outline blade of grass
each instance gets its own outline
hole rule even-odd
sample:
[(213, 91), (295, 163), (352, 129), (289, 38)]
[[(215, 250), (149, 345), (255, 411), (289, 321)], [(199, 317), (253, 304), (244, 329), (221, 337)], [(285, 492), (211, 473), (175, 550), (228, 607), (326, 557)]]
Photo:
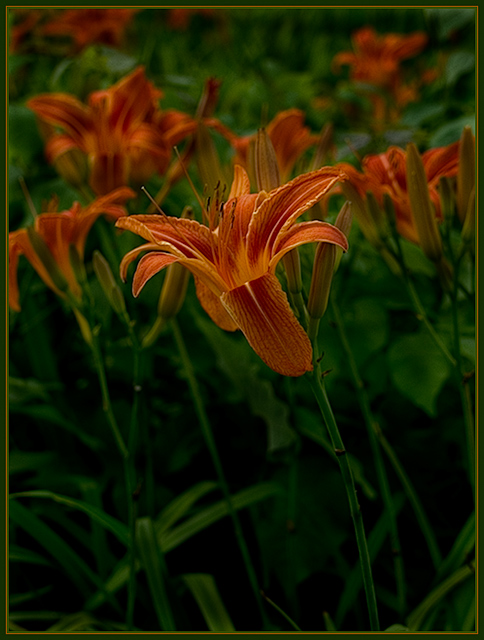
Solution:
[(475, 529), (476, 525), (475, 518), (475, 513), (473, 512), (457, 537), (450, 551), (441, 564), (437, 572), (435, 580), (437, 582), (443, 577), (451, 571), (456, 569), (464, 563), (467, 556), (472, 550), (475, 544)]
[(48, 566), (52, 566), (52, 563), (45, 558), (39, 554), (29, 549), (25, 549), (13, 544), (9, 544), (9, 562), (18, 562), (34, 564), (38, 564)]
[(11, 521), (21, 527), (50, 553), (70, 579), (77, 587), (84, 597), (89, 597), (91, 590), (89, 583), (90, 582), (103, 592), (117, 611), (122, 611), (111, 593), (107, 592), (102, 581), (76, 552), (56, 533), (34, 514), (18, 502), (10, 499), (8, 511)]
[(145, 570), (153, 603), (161, 630), (166, 631), (175, 631), (176, 627), (166, 587), (166, 582), (167, 572), (162, 553), (157, 542), (155, 530), (152, 520), (148, 517), (136, 519), (136, 539), (142, 565)]
[(191, 592), (197, 603), (210, 631), (215, 632), (234, 632), (235, 629), (229, 615), (226, 610), (221, 598), (214, 579), (212, 575), (206, 574), (186, 574), (182, 576), (185, 583)]
[(427, 615), (431, 612), (434, 607), (440, 603), (451, 590), (463, 581), (471, 577), (475, 576), (475, 571), (474, 562), (460, 568), (456, 571), (439, 585), (425, 598), (421, 604), (417, 606), (407, 619), (407, 625), (411, 631), (419, 631)]
[[(208, 507), (177, 527), (167, 530), (162, 527), (157, 531), (158, 543), (165, 554), (215, 522), (228, 515), (227, 503), (223, 500)], [(275, 483), (262, 483), (248, 488), (232, 496), (233, 505), (235, 509), (241, 509), (278, 494), (282, 491), (281, 487)], [(128, 559), (124, 558), (118, 565), (110, 577), (106, 582), (105, 587), (109, 593), (113, 593), (120, 589), (125, 584), (129, 574)], [(86, 609), (94, 609), (102, 605), (105, 599), (104, 593), (97, 593), (85, 603)], [(184, 500), (187, 509), (193, 504), (186, 494)], [(162, 512), (159, 516), (160, 520), (167, 509), (170, 509), (171, 503)]]
[(113, 533), (121, 543), (128, 547), (129, 545), (129, 537), (128, 528), (121, 522), (106, 513), (100, 508), (85, 502), (81, 501), (49, 491), (39, 490), (31, 490), (33, 491), (22, 492), (11, 494), (10, 499), (16, 499), (25, 497), (34, 498), (41, 498), (50, 499), (58, 503), (63, 504), (74, 509), (82, 511), (88, 515), (92, 520)]
[(186, 514), (197, 501), (208, 493), (217, 489), (218, 485), (214, 482), (206, 482), (198, 483), (170, 502), (163, 510), (156, 519), (154, 523), (158, 536), (172, 527), (175, 523), (186, 515)]

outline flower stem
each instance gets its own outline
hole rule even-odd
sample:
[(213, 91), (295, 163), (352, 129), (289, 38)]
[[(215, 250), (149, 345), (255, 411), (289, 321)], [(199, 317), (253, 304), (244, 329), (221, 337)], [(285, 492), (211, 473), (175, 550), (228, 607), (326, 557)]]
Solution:
[(335, 318), (337, 331), (350, 367), (358, 400), (367, 430), (369, 440), (372, 451), (381, 494), (385, 509), (388, 516), (390, 536), (394, 565), (394, 569), (397, 591), (398, 608), (402, 621), (406, 610), (406, 592), (403, 559), (401, 555), (401, 548), (394, 505), (389, 483), (377, 436), (377, 427), (375, 419), (371, 410), (370, 403), (357, 367), (344, 327), (338, 305), (333, 298), (331, 302), (331, 308)]
[(368, 609), (370, 621), (370, 627), (372, 631), (380, 631), (375, 591), (372, 575), (371, 564), (360, 506), (358, 500), (352, 472), (346, 452), (326, 391), (318, 360), (316, 343), (314, 343), (314, 372), (308, 375), (310, 383), (319, 406), (337, 457), (345, 487), (355, 531)]
[(217, 449), (211, 426), (207, 416), (196, 376), (177, 320), (173, 318), (170, 322), (177, 347), (184, 366), (185, 372), (197, 415), (207, 447), (211, 456), (227, 506), (229, 514), (232, 520), (236, 537), (240, 551), (243, 557), (250, 582), (264, 624), (267, 624), (267, 617), (262, 606), (258, 581), (243, 534), (239, 519), (233, 504), (219, 455)]

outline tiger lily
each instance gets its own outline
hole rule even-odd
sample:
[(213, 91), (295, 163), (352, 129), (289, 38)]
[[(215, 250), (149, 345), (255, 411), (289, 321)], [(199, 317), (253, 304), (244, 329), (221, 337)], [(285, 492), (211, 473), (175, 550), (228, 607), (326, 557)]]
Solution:
[(33, 229), (21, 229), (9, 233), (9, 306), (16, 311), (20, 311), (17, 271), (19, 256), (23, 254), (31, 264), (46, 285), (64, 299), (68, 290), (78, 301), (81, 297), (81, 289), (71, 263), (71, 245), (75, 249), (78, 259), (83, 259), (87, 236), (96, 219), (103, 214), (110, 218), (118, 218), (127, 214), (123, 205), (127, 199), (135, 197), (135, 193), (127, 187), (123, 187), (105, 196), (99, 198), (84, 208), (76, 201), (69, 210), (57, 212), (57, 201), (51, 201), (47, 207), (48, 211), (36, 216)]
[(63, 11), (52, 20), (45, 24), (42, 31), (45, 36), (64, 36), (72, 38), (76, 53), (94, 42), (116, 47), (121, 45), (123, 41), (125, 30), (134, 15), (142, 9), (136, 8), (119, 8), (115, 9), (89, 8), (82, 9), (70, 9)]
[[(384, 35), (378, 35), (372, 27), (363, 27), (352, 34), (353, 51), (342, 51), (333, 58), (333, 70), (337, 73), (342, 65), (350, 65), (350, 78), (355, 81), (367, 84), (386, 92), (394, 103), (394, 107), (390, 114), (395, 119), (398, 115), (398, 108), (402, 108), (418, 98), (418, 83), (404, 84), (402, 77), (401, 62), (419, 54), (427, 44), (428, 36), (422, 32), (416, 32), (406, 35), (394, 33), (388, 33)], [(375, 111), (375, 120), (384, 120), (387, 106), (384, 97), (377, 93), (370, 95)], [(431, 81), (436, 75), (427, 71), (420, 79), (420, 84)]]
[(208, 225), (192, 220), (160, 215), (133, 215), (117, 221), (116, 226), (132, 231), (149, 241), (125, 255), (120, 266), (121, 278), (126, 281), (128, 265), (143, 252), (149, 251), (139, 262), (133, 280), (133, 295), (137, 297), (147, 281), (168, 265), (178, 262), (194, 274), (198, 298), (204, 309), (218, 326), (229, 331), (241, 330), (252, 347), (267, 365), (277, 372), (289, 376), (299, 376), (312, 369), (312, 347), (307, 335), (297, 320), (275, 274), (276, 266), (283, 256), (300, 245), (310, 242), (328, 242), (347, 250), (346, 236), (333, 225), (320, 221), (296, 223), (296, 219), (312, 206), (337, 182), (346, 179), (343, 172), (328, 167), (299, 176), (290, 182), (267, 193), (250, 194), (250, 182), (245, 170), (236, 164), (232, 185), (227, 202), (219, 206), (215, 201), (204, 214)]
[[(392, 146), (385, 153), (366, 156), (362, 162), (363, 173), (344, 163), (337, 165), (349, 175), (348, 184), (355, 189), (359, 197), (364, 200), (368, 191), (372, 191), (381, 207), (383, 204), (383, 194), (388, 193), (392, 199), (395, 210), (397, 232), (402, 236), (414, 244), (420, 244), (419, 238), (409, 198), (407, 180), (407, 152), (398, 147)], [(433, 204), (437, 221), (441, 223), (442, 215), (438, 187), (441, 176), (451, 177), (456, 175), (458, 170), (458, 156), (459, 142), (447, 146), (431, 149), (423, 153), (421, 157), (428, 185), (430, 199)], [(364, 233), (369, 221), (365, 220), (361, 226)], [(355, 207), (357, 218), (361, 211), (361, 207)], [(345, 190), (346, 197), (350, 198), (350, 194)]]
[[(87, 106), (69, 94), (56, 93), (37, 96), (29, 100), (27, 104), (38, 116), (43, 124), (51, 128), (47, 135), (45, 152), (48, 161), (53, 163), (67, 153), (78, 148), (88, 159), (90, 178), (89, 183), (96, 195), (103, 195), (116, 188), (130, 184), (138, 186), (147, 180), (156, 172), (163, 174), (168, 167), (173, 146), (195, 128), (192, 117), (175, 110), (160, 111), (157, 104), (163, 93), (145, 78), (144, 67), (139, 67), (130, 74), (108, 89), (90, 93)], [(55, 132), (52, 127), (60, 127), (62, 133)]]

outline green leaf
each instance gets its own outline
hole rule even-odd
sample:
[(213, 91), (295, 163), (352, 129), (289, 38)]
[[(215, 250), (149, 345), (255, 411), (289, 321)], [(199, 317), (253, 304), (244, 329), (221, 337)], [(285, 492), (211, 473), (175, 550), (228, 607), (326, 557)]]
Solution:
[(445, 79), (448, 86), (454, 85), (461, 76), (474, 70), (475, 66), (475, 57), (473, 53), (465, 51), (454, 51), (448, 58), (444, 74)]
[(18, 562), (34, 564), (38, 564), (48, 566), (52, 566), (51, 562), (50, 562), (39, 554), (29, 549), (25, 549), (13, 544), (9, 544), (9, 560), (12, 562)]
[(176, 630), (175, 622), (173, 617), (165, 583), (166, 579), (166, 569), (156, 536), (154, 526), (150, 517), (141, 518), (136, 521), (136, 546), (141, 558), (141, 562), (146, 574), (153, 603), (161, 630), (166, 631), (172, 631)]
[(210, 631), (215, 632), (234, 632), (235, 629), (229, 615), (226, 610), (219, 593), (212, 575), (206, 574), (185, 574), (182, 577), (195, 599), (205, 620)]
[(438, 396), (444, 384), (451, 374), (451, 368), (446, 358), (428, 334), (423, 331), (419, 333), (403, 336), (394, 342), (388, 352), (388, 361), (393, 382), (399, 391), (414, 404), (424, 410), (428, 415), (435, 417), (437, 413), (436, 405)]
[(76, 613), (64, 616), (46, 630), (46, 632), (60, 632), (85, 631), (91, 631), (95, 630), (96, 620), (89, 614), (83, 611)]
[[(10, 500), (8, 509), (10, 520), (21, 527), (49, 552), (69, 578), (77, 587), (84, 597), (88, 597), (91, 590), (88, 583), (92, 583), (100, 590), (105, 591), (104, 584), (79, 555), (56, 533), (33, 513), (24, 507), (17, 500)], [(106, 596), (119, 612), (120, 607), (111, 594), (106, 592)]]
[(458, 585), (471, 577), (475, 577), (475, 567), (467, 565), (457, 570), (430, 593), (423, 601), (407, 618), (407, 624), (411, 631), (419, 631), (425, 619), (440, 602), (446, 597), (448, 593)]
[(214, 482), (202, 482), (195, 485), (173, 500), (164, 508), (155, 521), (155, 528), (158, 536), (163, 534), (179, 520), (184, 517), (187, 513), (197, 501), (208, 493), (217, 489), (218, 485)]
[(354, 357), (358, 366), (363, 366), (369, 357), (386, 345), (388, 338), (388, 318), (386, 310), (379, 300), (367, 297), (358, 299), (344, 309), (343, 316), (347, 336), (348, 340), (352, 347)]
[(461, 566), (465, 561), (467, 557), (472, 551), (475, 545), (476, 527), (475, 513), (473, 512), (458, 535), (450, 551), (439, 567), (436, 576), (436, 580), (442, 579), (447, 574)]
[[(161, 513), (155, 526), (160, 528), (157, 532), (158, 543), (163, 553), (167, 553), (204, 529), (229, 514), (228, 508), (224, 500), (206, 508), (177, 527), (167, 529), (163, 526), (165, 510), (171, 510), (170, 505)], [(275, 483), (260, 483), (231, 496), (234, 509), (239, 510), (263, 500), (281, 493), (281, 486)], [(114, 593), (122, 587), (127, 582), (129, 575), (128, 557), (125, 557), (118, 565), (114, 572), (106, 582), (105, 587), (109, 593)], [(96, 593), (86, 604), (86, 609), (93, 609), (101, 605), (104, 601), (105, 597), (103, 593)], [(185, 504), (189, 503), (185, 496)]]
[(384, 632), (389, 632), (393, 633), (402, 632), (410, 632), (411, 630), (407, 627), (403, 625), (399, 624), (394, 624), (384, 630)]
[(476, 122), (475, 116), (464, 116), (462, 117), (447, 123), (438, 128), (431, 137), (429, 141), (429, 148), (444, 146), (447, 146), (459, 140), (465, 126), (471, 127), (473, 133), (475, 134)]
[(56, 502), (86, 513), (89, 517), (114, 534), (122, 544), (129, 547), (129, 533), (127, 527), (121, 522), (104, 512), (103, 510), (88, 503), (81, 501), (49, 491), (36, 490), (34, 491), (29, 491), (13, 494), (9, 498), (16, 499), (24, 497), (35, 498), (43, 498), (50, 499)]
[[(160, 536), (159, 542), (164, 553), (174, 549), (185, 541), (219, 520), (223, 517), (229, 514), (228, 506), (224, 500), (223, 500), (211, 506), (206, 508), (180, 525)], [(248, 488), (231, 497), (233, 506), (236, 511), (278, 494), (281, 490), (280, 486), (274, 483), (262, 483)]]

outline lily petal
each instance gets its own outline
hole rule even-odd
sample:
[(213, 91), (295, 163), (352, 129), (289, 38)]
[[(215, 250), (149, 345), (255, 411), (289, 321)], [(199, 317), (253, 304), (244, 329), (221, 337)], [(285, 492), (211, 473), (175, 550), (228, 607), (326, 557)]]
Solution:
[(137, 297), (148, 280), (150, 279), (168, 265), (178, 261), (178, 258), (169, 254), (158, 252), (151, 252), (143, 257), (138, 264), (133, 280), (132, 287), (133, 296)]
[(317, 202), (338, 182), (346, 179), (346, 174), (339, 169), (324, 166), (322, 169), (301, 175), (270, 193), (253, 214), (247, 236), (247, 256), (251, 266), (256, 266), (264, 252), (272, 253), (272, 248), (276, 241), (278, 234), (288, 228), (296, 219)]
[(214, 294), (209, 287), (207, 287), (201, 278), (196, 276), (194, 279), (195, 281), (197, 296), (202, 307), (214, 322), (222, 329), (228, 331), (234, 331), (238, 329), (238, 325), (234, 321), (220, 301), (220, 297)]
[(320, 221), (311, 221), (297, 224), (292, 227), (286, 232), (279, 236), (277, 243), (274, 247), (274, 254), (270, 260), (269, 267), (273, 269), (284, 255), (293, 249), (303, 244), (314, 242), (325, 242), (339, 246), (343, 251), (347, 251), (348, 247), (348, 242), (346, 237), (342, 231), (333, 225)]
[(299, 376), (312, 369), (312, 348), (308, 337), (294, 315), (278, 280), (271, 272), (226, 293), (222, 294), (221, 301), (235, 322), (243, 332), (252, 348), (270, 368), (284, 376)]

